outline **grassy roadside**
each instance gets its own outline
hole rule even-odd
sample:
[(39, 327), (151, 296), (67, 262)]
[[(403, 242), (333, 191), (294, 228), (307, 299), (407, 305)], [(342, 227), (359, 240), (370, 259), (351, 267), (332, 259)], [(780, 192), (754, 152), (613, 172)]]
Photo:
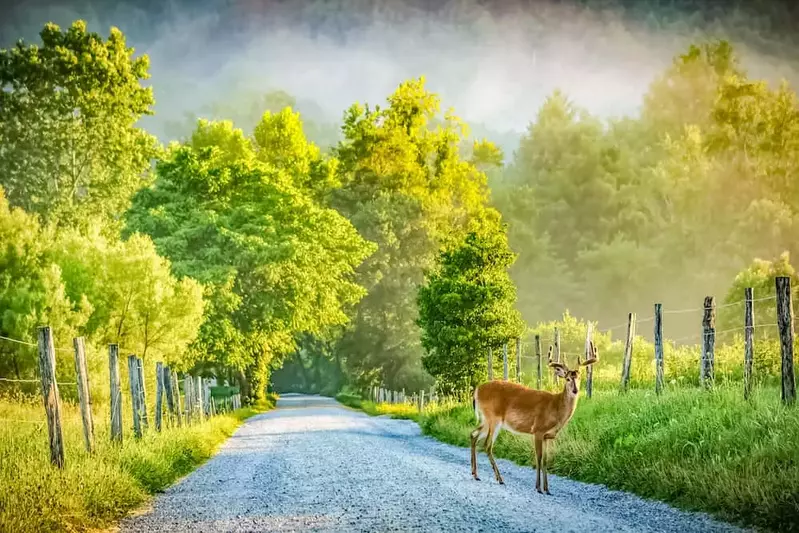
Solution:
[(133, 439), (128, 427), (124, 427), (123, 444), (116, 447), (109, 442), (107, 425), (99, 422), (107, 419), (107, 411), (95, 412), (96, 448), (94, 455), (89, 455), (84, 448), (79, 411), (74, 406), (62, 404), (62, 420), (65, 445), (66, 467), (62, 470), (50, 466), (46, 425), (41, 424), (42, 408), (38, 401), (0, 400), (0, 531), (30, 532), (37, 531), (65, 532), (94, 530), (110, 526), (147, 500), (152, 495), (164, 489), (212, 456), (223, 441), (227, 439), (244, 420), (270, 406), (265, 404), (257, 409), (244, 408), (189, 427), (169, 429), (159, 434), (151, 429), (139, 442)]
[[(772, 389), (758, 390), (749, 402), (742, 400), (740, 387), (721, 387), (709, 393), (696, 389), (673, 389), (660, 398), (649, 391), (633, 391), (623, 396), (611, 391), (597, 392), (592, 400), (582, 399), (572, 420), (556, 441), (551, 460), (551, 471), (578, 480), (603, 484), (609, 487), (668, 502), (684, 509), (708, 512), (726, 520), (779, 531), (799, 531), (799, 407), (785, 408), (779, 404), (779, 392)], [(430, 406), (421, 416), (411, 407), (375, 405), (371, 402), (361, 402), (363, 410), (371, 414), (389, 414), (417, 420), (425, 434), (447, 443), (466, 447), (475, 422), (471, 405)], [(523, 465), (531, 465), (532, 447), (529, 439), (503, 432), (496, 444), (496, 455)]]

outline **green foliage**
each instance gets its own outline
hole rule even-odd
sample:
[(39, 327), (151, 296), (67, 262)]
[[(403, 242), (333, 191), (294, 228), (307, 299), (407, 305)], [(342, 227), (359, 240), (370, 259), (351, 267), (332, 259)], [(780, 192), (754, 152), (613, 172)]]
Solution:
[[(655, 302), (662, 302), (665, 308), (685, 308), (688, 302), (700, 303), (705, 295), (724, 293), (735, 276), (757, 257), (776, 257), (785, 251), (795, 254), (799, 198), (788, 177), (795, 173), (799, 142), (799, 109), (794, 91), (784, 84), (773, 90), (764, 82), (748, 79), (729, 43), (721, 41), (692, 46), (653, 82), (644, 98), (640, 117), (602, 121), (577, 106), (557, 91), (544, 103), (494, 192), (496, 204), (509, 226), (509, 243), (520, 256), (510, 273), (519, 287), (519, 307), (528, 322), (554, 319), (567, 307), (579, 315), (616, 323), (632, 310), (641, 314)], [(694, 332), (695, 323), (673, 317), (670, 333), (679, 336)]]
[(717, 330), (724, 331), (740, 326), (744, 320), (744, 312), (745, 288), (753, 288), (753, 302), (755, 333), (755, 338), (777, 338), (778, 334), (776, 326), (776, 284), (775, 279), (782, 276), (791, 278), (792, 296), (795, 302), (799, 295), (799, 276), (790, 262), (790, 256), (789, 252), (784, 252), (774, 261), (767, 261), (756, 258), (749, 267), (743, 270), (736, 276), (726, 294), (722, 308), (718, 311)]
[(188, 345), (194, 341), (203, 318), (203, 288), (195, 280), (188, 278), (178, 280), (172, 276), (170, 262), (159, 256), (150, 237), (136, 234), (126, 241), (108, 239), (97, 233), (87, 235), (65, 230), (53, 247), (53, 260), (60, 266), (70, 300), (74, 302), (88, 301), (93, 308), (83, 333), (98, 345), (119, 344), (126, 350), (136, 353), (146, 361), (150, 358), (164, 361), (178, 371), (192, 366), (191, 360), (185, 360)]
[(459, 150), (466, 130), (457, 117), (448, 114), (441, 118), (439, 97), (424, 88), (424, 79), (403, 82), (390, 97), (386, 108), (353, 105), (346, 113), (343, 127), (344, 139), (336, 150), (342, 187), (332, 193), (332, 205), (348, 217), (363, 236), (378, 245), (378, 250), (359, 270), (359, 279), (369, 293), (358, 306), (350, 328), (343, 335), (338, 349), (346, 355), (347, 367), (358, 385), (364, 387), (381, 382), (394, 389), (418, 390), (429, 386), (430, 378), (421, 367), (422, 348), (417, 324), (416, 290), (423, 282), (425, 269), (433, 268), (438, 249), (450, 239), (457, 242), (465, 233), (470, 225), (482, 217), (487, 198), (485, 174), (472, 162), (462, 157)]
[[(50, 259), (49, 248), (54, 235), (51, 230), (41, 227), (35, 217), (18, 208), (10, 208), (0, 187), (0, 335), (35, 344), (37, 326), (49, 323), (56, 338), (68, 340), (84, 327), (93, 308), (84, 296), (70, 301), (62, 274), (62, 269)], [(0, 339), (0, 376), (12, 376), (16, 379), (32, 377), (39, 365), (34, 349)], [(74, 368), (70, 356), (59, 354), (59, 361), (69, 363), (67, 368)]]
[(108, 39), (87, 31), (85, 21), (76, 21), (65, 32), (54, 24), (47, 24), (41, 32), (42, 45), (28, 45), (21, 41), (13, 48), (0, 50), (0, 181), (11, 204), (61, 224), (88, 227), (88, 219), (100, 217), (107, 223), (118, 217), (127, 207), (130, 196), (144, 184), (143, 177), (156, 153), (156, 139), (134, 125), (140, 116), (148, 114), (153, 103), (152, 89), (143, 87), (140, 82), (148, 77), (148, 56), (133, 57), (133, 49), (126, 46), (124, 35), (117, 28), (112, 28)]
[[(255, 398), (263, 396), (270, 365), (278, 365), (280, 356), (294, 349), (294, 335), (305, 332), (316, 334), (347, 321), (346, 309), (361, 298), (364, 290), (352, 280), (355, 267), (373, 250), (337, 212), (321, 207), (293, 183), (304, 171), (296, 163), (313, 150), (299, 136), (285, 146), (283, 155), (263, 163), (243, 133), (228, 122), (215, 123), (202, 121), (188, 143), (171, 147), (169, 156), (158, 164), (155, 184), (139, 192), (127, 217), (128, 231), (140, 231), (151, 236), (159, 252), (170, 258), (175, 274), (180, 277), (189, 276), (205, 284), (210, 306), (194, 349), (198, 357), (245, 372)], [(269, 132), (262, 127), (257, 136), (267, 147)], [(261, 125), (269, 125), (268, 115)]]
[(486, 379), (486, 358), (488, 348), (497, 349), (504, 342), (520, 337), (524, 327), (518, 311), (514, 307), (516, 298), (515, 287), (509, 278), (507, 270), (516, 258), (508, 247), (504, 228), (491, 225), (476, 232), (469, 232), (462, 243), (441, 253), (437, 269), (428, 276), (426, 284), (420, 287), (418, 293), (419, 325), (422, 329), (422, 344), (427, 352), (422, 361), (425, 369), (436, 378), (438, 386), (444, 391), (469, 391)]

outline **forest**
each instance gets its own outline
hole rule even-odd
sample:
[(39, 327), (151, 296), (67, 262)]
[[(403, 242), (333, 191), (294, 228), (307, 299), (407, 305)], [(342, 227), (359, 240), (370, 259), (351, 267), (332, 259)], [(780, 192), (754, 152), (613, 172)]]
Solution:
[[(728, 40), (707, 40), (675, 52), (672, 64), (652, 80), (636, 114), (613, 119), (594, 116), (559, 89), (548, 95), (512, 153), (477, 134), (419, 77), (402, 81), (384, 102), (352, 103), (335, 126), (300, 115), (295, 97), (284, 91), (266, 91), (234, 111), (222, 105), (174, 126), (175, 137), (165, 144), (140, 123), (155, 112), (148, 57), (133, 50), (116, 27), (104, 38), (78, 20), (66, 29), (47, 23), (36, 44), (23, 41), (0, 51), (0, 356), (0, 377), (19, 380), (37, 375), (35, 349), (15, 341), (35, 342), (36, 325), (50, 324), (59, 347), (79, 335), (87, 338), (94, 383), (104, 383), (105, 345), (114, 342), (152, 367), (159, 360), (182, 372), (201, 373), (238, 386), (251, 402), (263, 398), (268, 390), (334, 393), (345, 388), (366, 390), (379, 384), (390, 389), (461, 391), (484, 379), (487, 350), (530, 335), (544, 324), (577, 318), (605, 325), (622, 321), (630, 311), (648, 313), (655, 301), (667, 308), (696, 307), (707, 294), (726, 302), (740, 301), (743, 286), (755, 287), (756, 297), (772, 294), (775, 274), (797, 276), (792, 266), (799, 228), (799, 191), (791, 185), (799, 164), (799, 118), (796, 93), (787, 82), (777, 86), (750, 76)], [(672, 338), (697, 329), (696, 323), (674, 320), (665, 333)], [(74, 373), (69, 351), (62, 351), (58, 374)]]

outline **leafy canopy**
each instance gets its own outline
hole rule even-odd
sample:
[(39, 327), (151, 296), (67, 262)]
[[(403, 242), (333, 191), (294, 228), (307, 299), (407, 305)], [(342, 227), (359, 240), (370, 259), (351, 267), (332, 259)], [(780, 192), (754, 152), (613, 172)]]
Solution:
[(149, 114), (153, 101), (152, 90), (140, 84), (148, 75), (148, 56), (133, 57), (134, 50), (126, 46), (123, 34), (113, 27), (107, 39), (87, 31), (85, 21), (76, 21), (64, 32), (56, 24), (47, 24), (41, 32), (42, 45), (29, 45), (21, 41), (12, 49), (0, 49), (0, 184), (5, 188), (8, 201), (45, 220), (63, 224), (89, 226), (87, 219), (99, 216), (109, 221), (118, 218), (128, 205), (130, 196), (144, 184), (151, 160), (156, 154), (156, 139), (134, 125), (142, 115)]

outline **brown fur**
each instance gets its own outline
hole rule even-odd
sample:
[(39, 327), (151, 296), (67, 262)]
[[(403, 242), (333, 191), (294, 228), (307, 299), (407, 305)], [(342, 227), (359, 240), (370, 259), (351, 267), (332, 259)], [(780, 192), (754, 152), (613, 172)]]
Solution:
[[(477, 457), (476, 446), (481, 437), (485, 437), (484, 446), (498, 482), (504, 484), (493, 455), (493, 448), (495, 440), (503, 426), (517, 433), (532, 435), (535, 449), (536, 479), (536, 491), (549, 494), (546, 466), (546, 441), (554, 439), (571, 418), (576, 408), (579, 390), (579, 370), (570, 370), (563, 364), (550, 362), (549, 366), (553, 368), (556, 374), (564, 379), (564, 386), (562, 391), (558, 393), (532, 389), (519, 384), (503, 381), (491, 381), (478, 386), (474, 393), (475, 407), (480, 416), (480, 424), (471, 434), (471, 458), (472, 474), (475, 480), (479, 480), (477, 473)], [(593, 364), (598, 360), (595, 347), (591, 343), (592, 357), (579, 365)], [(543, 491), (541, 480), (543, 471)]]

